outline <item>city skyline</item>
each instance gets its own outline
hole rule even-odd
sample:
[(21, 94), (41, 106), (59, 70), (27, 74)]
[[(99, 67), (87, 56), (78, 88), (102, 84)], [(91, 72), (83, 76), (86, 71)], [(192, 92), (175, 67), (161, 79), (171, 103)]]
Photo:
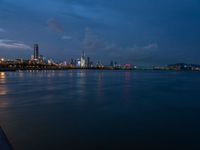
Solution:
[(86, 69), (105, 70), (130, 70), (135, 69), (136, 66), (135, 66), (131, 64), (119, 64), (115, 61), (111, 60), (110, 64), (106, 64), (103, 62), (99, 60), (95, 60), (90, 58), (84, 51), (80, 55), (80, 57), (72, 58), (68, 60), (61, 60), (57, 61), (51, 58), (49, 58), (45, 56), (40, 52), (40, 47), (37, 43), (33, 45), (32, 53), (29, 58), (23, 59), (25, 58), (18, 57), (20, 58), (10, 59), (1, 57), (0, 60), (0, 71), (7, 71), (32, 70), (59, 70), (78, 69)]
[(168, 64), (180, 62), (199, 64), (198, 56), (200, 47), (198, 43), (200, 38), (199, 20), (200, 10), (199, 8), (200, 2), (195, 0), (187, 1), (162, 1), (156, 0), (152, 2), (145, 0), (139, 1), (137, 0), (133, 1), (127, 0), (122, 3), (118, 0), (112, 1), (98, 1), (94, 2), (90, 0), (81, 1), (79, 0), (75, 2), (71, 0), (66, 1), (46, 0), (36, 3), (32, 0), (25, 1), (21, 0), (16, 1), (12, 0), (0, 0), (0, 57), (15, 58), (27, 58), (32, 52), (32, 44), (37, 43), (40, 45), (42, 52), (46, 57), (58, 60), (64, 60), (78, 57), (83, 50), (91, 57), (102, 61), (108, 64), (112, 59), (122, 63), (129, 63), (139, 65), (151, 65)]

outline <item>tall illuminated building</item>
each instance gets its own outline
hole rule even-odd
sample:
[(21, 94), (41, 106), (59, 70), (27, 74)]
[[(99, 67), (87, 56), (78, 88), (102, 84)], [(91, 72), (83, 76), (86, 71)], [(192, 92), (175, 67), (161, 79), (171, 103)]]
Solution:
[(39, 45), (38, 44), (34, 44), (34, 59), (38, 59), (39, 57)]
[(85, 53), (84, 50), (80, 60), (80, 67), (85, 68), (86, 66), (86, 62)]

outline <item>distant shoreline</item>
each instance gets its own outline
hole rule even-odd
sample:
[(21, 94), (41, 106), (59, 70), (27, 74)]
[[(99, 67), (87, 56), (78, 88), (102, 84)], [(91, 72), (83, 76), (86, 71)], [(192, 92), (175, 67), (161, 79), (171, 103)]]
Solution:
[(50, 70), (55, 71), (63, 71), (67, 70), (65, 71), (70, 70), (127, 70), (132, 71), (136, 69), (116, 69), (102, 68), (50, 68), (46, 69), (48, 68), (44, 69), (18, 69), (4, 68), (0, 68), (0, 72), (8, 72), (23, 71), (52, 71)]
[(16, 69), (4, 68), (0, 68), (0, 72), (20, 72), (20, 71), (24, 72), (28, 72), (43, 71), (62, 71), (77, 70), (97, 70), (101, 71), (105, 70), (112, 71), (160, 71), (164, 72), (168, 71), (175, 72), (200, 72), (200, 71), (194, 70), (175, 70), (171, 69), (173, 70), (156, 69), (117, 69), (101, 68), (57, 68), (41, 69)]

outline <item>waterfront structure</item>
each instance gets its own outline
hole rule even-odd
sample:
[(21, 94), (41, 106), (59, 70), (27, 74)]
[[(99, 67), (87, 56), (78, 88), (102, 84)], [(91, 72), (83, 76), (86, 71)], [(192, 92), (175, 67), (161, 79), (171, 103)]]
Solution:
[(78, 61), (72, 58), (71, 59), (70, 65), (74, 67), (76, 67), (77, 62)]
[(13, 150), (12, 146), (11, 146), (10, 142), (7, 137), (2, 128), (0, 126), (0, 150)]

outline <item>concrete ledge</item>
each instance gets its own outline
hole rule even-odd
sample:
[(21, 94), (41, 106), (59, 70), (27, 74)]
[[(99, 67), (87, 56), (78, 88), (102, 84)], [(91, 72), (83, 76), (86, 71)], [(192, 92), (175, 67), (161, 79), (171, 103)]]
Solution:
[(0, 150), (13, 150), (12, 146), (11, 145), (4, 132), (2, 128), (0, 126)]

